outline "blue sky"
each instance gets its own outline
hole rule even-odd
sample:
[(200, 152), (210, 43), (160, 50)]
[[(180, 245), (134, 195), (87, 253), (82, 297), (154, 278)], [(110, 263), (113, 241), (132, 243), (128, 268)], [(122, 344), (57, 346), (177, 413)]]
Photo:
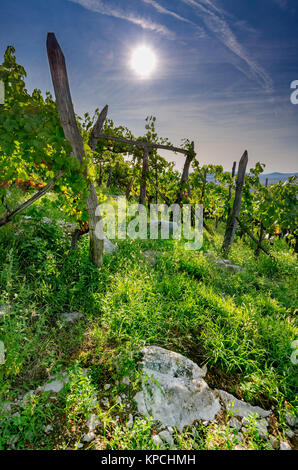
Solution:
[[(230, 169), (234, 160), (238, 160), (246, 148), (249, 152), (251, 168), (258, 160), (266, 164), (266, 172), (278, 171), (289, 172), (298, 171), (298, 107), (290, 103), (290, 83), (298, 78), (298, 0), (2, 0), (0, 7), (0, 52), (2, 57), (7, 45), (15, 46), (18, 62), (25, 66), (28, 74), (27, 84), (29, 89), (52, 90), (45, 45), (47, 31), (55, 32), (66, 58), (75, 110), (79, 115), (109, 103), (109, 116), (118, 124), (127, 125), (136, 136), (144, 134), (144, 120), (147, 114), (157, 116), (159, 134), (170, 139), (173, 144), (180, 145), (182, 138), (194, 139), (200, 163), (222, 164), (225, 169)], [(158, 59), (158, 67), (150, 79), (140, 80), (130, 68), (130, 59), (135, 47), (145, 44), (154, 50)], [(180, 168), (183, 163), (181, 156), (168, 155)]]

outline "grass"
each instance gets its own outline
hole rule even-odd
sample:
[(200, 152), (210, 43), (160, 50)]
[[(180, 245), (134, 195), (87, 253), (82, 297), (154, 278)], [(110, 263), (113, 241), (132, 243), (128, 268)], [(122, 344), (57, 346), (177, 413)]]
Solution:
[[(93, 410), (100, 416), (101, 426), (90, 448), (131, 449), (153, 449), (154, 422), (142, 419), (136, 420), (133, 429), (127, 429), (126, 422), (131, 411), (118, 397), (124, 390), (132, 397), (138, 387), (138, 374), (136, 370), (136, 353), (146, 344), (158, 345), (182, 353), (200, 365), (208, 363), (208, 383), (214, 387), (223, 388), (254, 404), (273, 409), (276, 420), (275, 432), (282, 436), (285, 429), (284, 413), (297, 410), (297, 367), (291, 363), (291, 343), (298, 338), (296, 312), (297, 261), (295, 255), (282, 240), (277, 240), (272, 249), (276, 262), (262, 254), (255, 259), (253, 245), (247, 240), (237, 240), (232, 247), (230, 259), (244, 268), (241, 273), (229, 273), (216, 266), (201, 252), (186, 252), (181, 241), (118, 241), (119, 251), (106, 259), (103, 268), (98, 270), (88, 261), (88, 239), (82, 239), (78, 251), (71, 252), (69, 239), (59, 225), (41, 223), (41, 217), (63, 218), (53, 202), (45, 201), (41, 209), (32, 208), (28, 215), (32, 215), (33, 221), (24, 223), (21, 219), (0, 230), (0, 304), (9, 305), (9, 310), (0, 320), (0, 338), (6, 346), (6, 362), (0, 368), (0, 402), (11, 402), (31, 389), (35, 389), (59, 371), (67, 371), (70, 377), (68, 386), (52, 402), (48, 393), (33, 397), (22, 407), (0, 412), (0, 449), (18, 448), (50, 449), (75, 448), (80, 441), (88, 415)], [(219, 427), (196, 425), (196, 431), (190, 430), (175, 436), (175, 447), (183, 449), (234, 448), (238, 441), (225, 421)], [(212, 243), (205, 239), (204, 249), (218, 257), (223, 235), (221, 226)], [(78, 311), (84, 316), (74, 324), (63, 325), (59, 314)], [(245, 438), (245, 448), (264, 448), (264, 443), (258, 441), (252, 430)], [(141, 252), (146, 250), (160, 251), (161, 255), (154, 266), (147, 262)], [(128, 388), (121, 383), (122, 377), (135, 377)], [(44, 427), (50, 425), (54, 432), (44, 433)], [(103, 388), (106, 383), (112, 385), (108, 391)]]

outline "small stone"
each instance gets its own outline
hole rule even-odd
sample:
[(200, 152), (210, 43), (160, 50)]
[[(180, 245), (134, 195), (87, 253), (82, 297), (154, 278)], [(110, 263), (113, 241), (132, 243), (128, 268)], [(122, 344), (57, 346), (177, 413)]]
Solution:
[(174, 432), (174, 431), (173, 427), (170, 426), (167, 428), (170, 434), (173, 434)]
[(202, 422), (203, 426), (206, 426), (204, 427), (208, 426), (209, 422), (210, 421), (204, 421)]
[(78, 443), (76, 446), (77, 449), (81, 449), (85, 446), (81, 443)]
[(228, 264), (226, 265), (227, 271), (232, 272), (238, 272), (242, 271), (242, 267), (237, 265)]
[(110, 384), (106, 384), (104, 387), (105, 390), (109, 390), (111, 387), (111, 385)]
[(132, 414), (129, 414), (129, 419), (127, 423), (127, 427), (130, 429), (134, 428), (133, 427), (134, 421)]
[(235, 436), (235, 437), (238, 442), (241, 442), (244, 438), (243, 434), (241, 432), (239, 433)]
[(46, 427), (45, 425), (44, 432), (47, 433), (51, 433), (49, 432), (53, 431), (53, 427), (51, 425), (47, 425)]
[(25, 404), (29, 402), (30, 401), (30, 397), (35, 394), (35, 391), (34, 390), (30, 390), (30, 391), (26, 393), (23, 397), (19, 397), (19, 400), (17, 402), (18, 406), (20, 404)]
[(234, 449), (235, 450), (239, 451), (243, 451), (246, 449), (244, 447), (240, 445), (236, 445)]
[(153, 441), (156, 446), (160, 448), (161, 446), (162, 448), (163, 443), (162, 439), (158, 436), (160, 435), (154, 435), (152, 438)]
[(93, 394), (93, 396), (91, 401), (91, 405), (94, 409), (98, 404), (98, 402), (96, 394)]
[(229, 422), (228, 421), (228, 426), (229, 426), (234, 429), (239, 430), (241, 429), (242, 425), (240, 421), (235, 418), (231, 418)]
[(105, 237), (104, 240), (104, 253), (107, 254), (113, 254), (113, 253), (118, 251), (118, 247), (117, 247), (109, 240)]
[(61, 314), (60, 318), (63, 320), (63, 325), (64, 325), (68, 323), (74, 323), (74, 322), (84, 316), (81, 313), (77, 312), (72, 312), (74, 313), (67, 313)]
[(10, 411), (12, 407), (12, 403), (8, 402), (4, 403), (1, 406), (1, 411), (5, 413), (5, 412), (9, 412)]
[(53, 379), (52, 380), (44, 385), (44, 386), (38, 388), (36, 392), (49, 392), (58, 393), (63, 390), (63, 389), (68, 382), (69, 382), (69, 378), (66, 373), (63, 373), (58, 379), (54, 376), (49, 379)]
[(214, 260), (214, 263), (220, 266), (226, 266), (226, 263), (222, 260)]
[(266, 439), (268, 436), (268, 432), (267, 427), (268, 429), (268, 422), (267, 424), (266, 420), (261, 420), (263, 421), (258, 422), (256, 426), (257, 431), (261, 439)]
[(125, 376), (122, 380), (122, 384), (127, 385), (127, 387), (130, 383), (129, 379), (126, 377)]
[(274, 450), (278, 450), (280, 445), (279, 442), (279, 441), (275, 436), (271, 435), (269, 437), (269, 441), (272, 446)]
[(90, 432), (95, 431), (96, 429), (100, 424), (101, 423), (97, 416), (98, 415), (92, 414), (86, 424)]
[(291, 439), (295, 436), (295, 432), (289, 429), (287, 429), (285, 433), (288, 438)]
[(9, 444), (14, 451), (15, 447), (15, 446), (18, 441), (19, 437), (16, 435), (14, 435), (10, 437), (8, 443), (9, 441)]
[(90, 432), (83, 435), (83, 441), (87, 443), (88, 443), (92, 442), (95, 438), (95, 436), (93, 432)]
[(295, 427), (298, 421), (296, 417), (296, 416), (293, 415), (289, 413), (288, 413), (285, 415), (285, 419), (287, 423), (290, 427)]
[(249, 416), (253, 416), (254, 414), (258, 414), (262, 419), (267, 417), (272, 413), (269, 411), (267, 411), (257, 406), (253, 406), (243, 401), (238, 399), (231, 394), (223, 390), (215, 390), (215, 391), (224, 404), (227, 409), (231, 409), (231, 406), (233, 406), (233, 414), (240, 417), (245, 418)]
[(9, 310), (9, 306), (7, 305), (2, 305), (1, 303), (0, 308), (0, 318), (3, 317), (4, 317), (4, 316)]
[(280, 443), (280, 449), (281, 451), (286, 450), (286, 451), (288, 450), (292, 450), (291, 446), (287, 443), (288, 442), (283, 441), (281, 442)]
[(172, 446), (174, 445), (174, 441), (172, 435), (168, 432), (170, 431), (165, 430), (161, 432), (160, 431), (159, 436), (162, 440), (163, 441), (170, 446)]
[(6, 364), (5, 363), (5, 346), (3, 342), (1, 340), (0, 343), (0, 365)]
[(154, 265), (157, 263), (157, 259), (160, 257), (161, 253), (156, 251), (146, 250), (143, 254), (148, 262)]

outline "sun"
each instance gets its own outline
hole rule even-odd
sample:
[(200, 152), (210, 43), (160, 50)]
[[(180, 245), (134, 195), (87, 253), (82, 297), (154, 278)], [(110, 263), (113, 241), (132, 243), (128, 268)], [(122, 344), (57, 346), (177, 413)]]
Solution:
[(157, 58), (155, 52), (149, 47), (144, 45), (140, 46), (133, 51), (131, 59), (131, 67), (138, 76), (143, 79), (146, 79), (150, 77), (156, 68), (157, 62)]

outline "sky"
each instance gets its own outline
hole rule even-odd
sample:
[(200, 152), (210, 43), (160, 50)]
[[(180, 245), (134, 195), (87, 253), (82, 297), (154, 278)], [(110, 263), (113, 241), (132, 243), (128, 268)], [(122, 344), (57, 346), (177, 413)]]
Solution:
[[(239, 160), (245, 149), (248, 149), (250, 169), (259, 161), (266, 164), (265, 172), (298, 172), (298, 106), (291, 103), (291, 82), (298, 79), (298, 0), (0, 0), (0, 53), (2, 58), (7, 45), (15, 46), (17, 60), (27, 71), (27, 88), (31, 91), (35, 88), (53, 92), (46, 52), (46, 32), (54, 32), (65, 55), (75, 111), (79, 116), (109, 104), (109, 116), (116, 124), (129, 127), (136, 137), (144, 134), (145, 117), (153, 114), (157, 119), (157, 130), (160, 136), (169, 138), (172, 144), (180, 146), (183, 138), (193, 139), (200, 164), (218, 164), (230, 171), (233, 161)], [(157, 68), (148, 79), (140, 79), (131, 67), (131, 57), (136, 48), (143, 45), (149, 47), (157, 57)], [(167, 152), (167, 157), (181, 168), (184, 162), (184, 157)]]

